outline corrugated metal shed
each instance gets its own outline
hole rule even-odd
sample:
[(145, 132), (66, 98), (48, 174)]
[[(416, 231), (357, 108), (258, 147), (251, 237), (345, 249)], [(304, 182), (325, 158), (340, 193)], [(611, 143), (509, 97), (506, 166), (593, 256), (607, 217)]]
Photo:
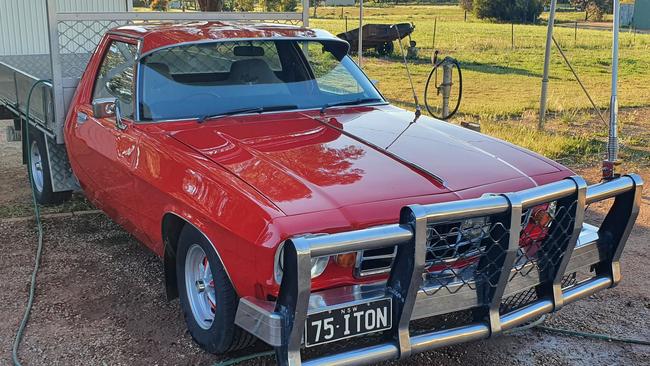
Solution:
[[(44, 54), (48, 52), (47, 17), (45, 0), (0, 0), (0, 55)], [(125, 11), (131, 7), (130, 0), (56, 0), (58, 10), (62, 12), (106, 12)]]

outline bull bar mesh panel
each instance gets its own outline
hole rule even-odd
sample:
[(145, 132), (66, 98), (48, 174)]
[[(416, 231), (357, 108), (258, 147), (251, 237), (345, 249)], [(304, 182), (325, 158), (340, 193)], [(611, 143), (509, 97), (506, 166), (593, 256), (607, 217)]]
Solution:
[(467, 287), (475, 291), (480, 285), (495, 288), (498, 284), (499, 265), (504, 259), (508, 244), (508, 230), (502, 216), (492, 216), (490, 217), (481, 217), (474, 221), (447, 223), (428, 225), (427, 229), (426, 280), (428, 286), (422, 288), (427, 295), (432, 296), (439, 291), (444, 290), (452, 294), (462, 290)]

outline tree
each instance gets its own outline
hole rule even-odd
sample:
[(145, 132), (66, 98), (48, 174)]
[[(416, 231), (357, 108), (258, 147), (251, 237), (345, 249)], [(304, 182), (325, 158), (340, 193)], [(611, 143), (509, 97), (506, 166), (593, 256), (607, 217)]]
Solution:
[(310, 5), (313, 9), (313, 18), (317, 18), (317, 8), (319, 4), (320, 4), (322, 0), (310, 0)]
[(460, 7), (464, 10), (470, 12), (473, 10), (473, 0), (460, 0), (459, 3)]
[(199, 7), (201, 11), (211, 11), (209, 12), (218, 11), (223, 11), (224, 5), (224, 1), (222, 0), (198, 0)]
[(167, 9), (168, 1), (166, 0), (153, 0), (151, 3), (151, 9), (157, 11), (166, 11)]
[(289, 12), (293, 12), (297, 10), (298, 2), (298, 0), (282, 0), (281, 3), (282, 7), (282, 11)]
[(524, 23), (535, 22), (539, 17), (543, 10), (544, 0), (473, 0), (473, 12), (477, 18), (484, 19), (492, 19), (500, 21), (519, 22)]
[(253, 11), (255, 7), (255, 0), (236, 0), (234, 6), (234, 10), (237, 11)]
[(603, 19), (604, 14), (608, 13), (612, 13), (613, 9), (613, 0), (571, 0), (571, 4), (577, 8), (581, 10), (585, 11), (585, 21), (592, 20), (599, 21)]

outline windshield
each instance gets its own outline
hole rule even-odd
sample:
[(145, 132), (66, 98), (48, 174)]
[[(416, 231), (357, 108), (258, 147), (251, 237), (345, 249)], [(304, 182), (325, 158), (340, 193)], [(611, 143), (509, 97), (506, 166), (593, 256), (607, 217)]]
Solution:
[(347, 47), (344, 43), (336, 41), (256, 40), (220, 42), (181, 45), (159, 50), (143, 57), (139, 74), (140, 84), (140, 119), (145, 121), (178, 119), (225, 115), (238, 111), (256, 109), (260, 111), (284, 109), (305, 109), (336, 105), (349, 105), (383, 101), (382, 97), (353, 61), (346, 55)]

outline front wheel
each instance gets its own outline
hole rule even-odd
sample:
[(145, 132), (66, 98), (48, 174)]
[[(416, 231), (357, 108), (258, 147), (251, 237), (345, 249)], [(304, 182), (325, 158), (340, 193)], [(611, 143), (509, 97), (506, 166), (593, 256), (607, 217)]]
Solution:
[(190, 225), (185, 225), (179, 238), (176, 266), (181, 309), (191, 336), (202, 348), (211, 353), (222, 353), (238, 350), (249, 346), (254, 343), (255, 337), (234, 324), (238, 301), (238, 297), (223, 266), (210, 242), (197, 230)]

